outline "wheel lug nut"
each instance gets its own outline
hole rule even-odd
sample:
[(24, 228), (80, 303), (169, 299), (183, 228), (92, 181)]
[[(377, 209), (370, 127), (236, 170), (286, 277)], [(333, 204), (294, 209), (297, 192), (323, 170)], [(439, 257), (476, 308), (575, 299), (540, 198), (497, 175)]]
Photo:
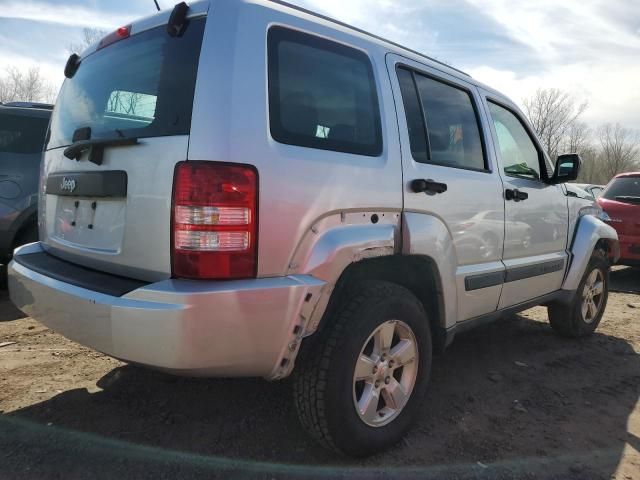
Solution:
[(393, 367), (394, 366), (394, 362), (395, 361), (391, 360), (389, 362), (389, 367)]
[(381, 383), (379, 380), (375, 382), (375, 387), (378, 388), (379, 388)]
[(374, 366), (372, 372), (374, 374), (376, 374), (378, 371), (378, 367), (376, 366)]
[(390, 382), (390, 377), (386, 377), (385, 379), (385, 383), (387, 386)]

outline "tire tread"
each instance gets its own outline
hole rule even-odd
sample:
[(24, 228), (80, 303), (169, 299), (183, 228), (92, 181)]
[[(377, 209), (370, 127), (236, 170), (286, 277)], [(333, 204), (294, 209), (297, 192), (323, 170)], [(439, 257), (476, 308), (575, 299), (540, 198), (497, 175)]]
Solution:
[(313, 338), (309, 349), (305, 351), (294, 371), (293, 388), (295, 404), (301, 424), (322, 446), (342, 454), (331, 434), (329, 428), (324, 401), (326, 394), (328, 372), (333, 352), (352, 319), (364, 304), (370, 301), (391, 296), (401, 296), (412, 299), (423, 311), (423, 306), (410, 291), (398, 285), (392, 283), (379, 281), (370, 281), (362, 284), (348, 300), (343, 302), (334, 316), (325, 320), (331, 323), (317, 333), (318, 337)]

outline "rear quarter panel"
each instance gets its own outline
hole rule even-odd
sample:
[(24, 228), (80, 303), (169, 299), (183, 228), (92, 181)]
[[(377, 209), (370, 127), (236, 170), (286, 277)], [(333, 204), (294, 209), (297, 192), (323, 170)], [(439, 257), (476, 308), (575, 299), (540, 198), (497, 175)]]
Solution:
[[(393, 100), (384, 61), (385, 50), (348, 31), (306, 15), (291, 16), (284, 7), (272, 3), (268, 8), (255, 3), (221, 0), (212, 7), (206, 27), (197, 83), (188, 158), (194, 160), (206, 160), (256, 165), (259, 173), (259, 223), (258, 276), (266, 277), (298, 272), (293, 259), (307, 256), (297, 246), (315, 244), (304, 240), (322, 219), (360, 212), (396, 213), (402, 210), (402, 180), (398, 136)], [(380, 157), (368, 157), (281, 144), (272, 139), (269, 127), (267, 65), (267, 31), (273, 25), (280, 25), (329, 38), (367, 53), (372, 63), (382, 118), (383, 151)], [(399, 229), (399, 215), (394, 225)]]

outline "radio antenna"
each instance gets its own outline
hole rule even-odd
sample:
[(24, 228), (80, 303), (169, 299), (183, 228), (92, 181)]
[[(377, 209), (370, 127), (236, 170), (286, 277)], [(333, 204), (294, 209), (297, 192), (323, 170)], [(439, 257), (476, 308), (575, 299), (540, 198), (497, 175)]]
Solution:
[(155, 5), (158, 11), (162, 10), (161, 9), (158, 3), (158, 0), (154, 0)]

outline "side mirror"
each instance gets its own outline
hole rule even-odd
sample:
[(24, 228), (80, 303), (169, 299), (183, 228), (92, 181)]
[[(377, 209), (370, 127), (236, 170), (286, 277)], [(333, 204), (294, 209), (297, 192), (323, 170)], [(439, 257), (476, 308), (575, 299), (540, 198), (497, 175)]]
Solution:
[(579, 154), (563, 154), (558, 157), (554, 174), (549, 180), (549, 184), (559, 184), (577, 180), (582, 162), (581, 158)]

